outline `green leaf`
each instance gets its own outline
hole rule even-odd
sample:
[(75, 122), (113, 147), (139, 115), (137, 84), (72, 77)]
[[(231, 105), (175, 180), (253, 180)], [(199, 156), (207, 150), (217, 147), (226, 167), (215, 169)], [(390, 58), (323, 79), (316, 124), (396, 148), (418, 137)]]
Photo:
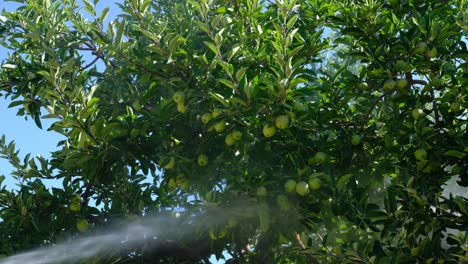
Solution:
[(353, 176), (355, 174), (348, 174), (341, 176), (339, 180), (337, 182), (337, 186), (336, 184), (338, 191), (341, 191), (346, 185)]
[(225, 106), (229, 106), (229, 105), (228, 101), (225, 100), (223, 96), (217, 93), (213, 92), (209, 92), (209, 93), (213, 98), (217, 100)]
[(239, 82), (241, 80), (248, 69), (248, 67), (243, 67), (239, 69), (236, 73), (236, 80)]
[(211, 32), (207, 24), (203, 23), (204, 22), (196, 21), (197, 20), (193, 21), (200, 29), (206, 33), (210, 33)]
[(237, 88), (234, 83), (233, 83), (230, 81), (226, 79), (219, 79), (217, 80), (230, 88), (234, 90), (237, 90)]
[(105, 20), (108, 14), (110, 8), (108, 6), (104, 8), (100, 15), (99, 19), (101, 22)]
[(86, 11), (92, 15), (94, 18), (96, 15), (96, 14), (95, 10), (93, 6), (90, 2), (86, 0), (82, 0), (83, 4), (84, 2), (84, 7)]
[(117, 31), (115, 37), (114, 43), (116, 46), (120, 46), (124, 30), (125, 26), (125, 20), (121, 20), (120, 22), (117, 22)]
[(16, 69), (16, 65), (10, 64), (4, 64), (3, 63), (2, 68), (11, 69)]
[(218, 51), (216, 47), (213, 43), (206, 41), (204, 41), (205, 45), (208, 46), (208, 49), (209, 47), (212, 52), (213, 50), (213, 53), (218, 54)]
[(456, 157), (454, 158), (463, 159), (466, 155), (466, 154), (462, 152), (455, 150), (449, 150), (442, 154), (445, 156)]

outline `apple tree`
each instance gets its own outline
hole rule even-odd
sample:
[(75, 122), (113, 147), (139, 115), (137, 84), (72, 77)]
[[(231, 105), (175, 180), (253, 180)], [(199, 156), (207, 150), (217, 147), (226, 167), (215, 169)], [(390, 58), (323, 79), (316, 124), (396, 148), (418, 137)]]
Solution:
[[(41, 128), (43, 119), (52, 119), (52, 125), (44, 128), (63, 137), (49, 159), (38, 156), (19, 156), (15, 144), (7, 141), (8, 135), (0, 139), (0, 153), (15, 169), (9, 176), (18, 180), (19, 187), (12, 190), (3, 184), (0, 190), (0, 254), (11, 255), (17, 252), (80, 237), (118, 221), (123, 222), (182, 208), (182, 220), (174, 220), (174, 225), (190, 226), (190, 237), (180, 238), (184, 232), (175, 232), (166, 242), (160, 239), (146, 240), (141, 247), (111, 250), (93, 258), (98, 263), (152, 263), (207, 262), (210, 255), (228, 259), (225, 263), (463, 263), (468, 261), (468, 198), (445, 188), (447, 181), (465, 188), (468, 184), (468, 109), (468, 5), (467, 1), (413, 0), (323, 0), (200, 0), (128, 0), (119, 4), (120, 14), (108, 19), (109, 8), (97, 11), (97, 1), (37, 0), (26, 1), (14, 12), (4, 12), (0, 18), (0, 43), (10, 51), (0, 70), (0, 92), (18, 112)], [(196, 210), (203, 221), (185, 221)], [(58, 182), (60, 187), (49, 187), (47, 180)]]

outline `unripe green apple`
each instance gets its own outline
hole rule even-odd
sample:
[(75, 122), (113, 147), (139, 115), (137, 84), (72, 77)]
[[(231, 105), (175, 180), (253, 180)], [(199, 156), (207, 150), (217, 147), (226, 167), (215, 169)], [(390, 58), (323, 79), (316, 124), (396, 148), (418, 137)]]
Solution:
[(361, 82), (360, 84), (359, 82), (358, 88), (361, 90), (367, 90), (368, 86), (367, 82)]
[(181, 113), (185, 113), (186, 111), (187, 110), (185, 105), (183, 104), (185, 103), (178, 103), (177, 106), (177, 111)]
[(314, 163), (320, 164), (326, 161), (327, 159), (327, 154), (323, 152), (318, 152), (314, 155), (313, 160)]
[(297, 194), (304, 196), (310, 193), (310, 190), (307, 182), (301, 181), (296, 184), (296, 188), (295, 189)]
[(73, 198), (71, 199), (71, 203), (75, 203), (80, 204), (81, 202), (81, 196), (79, 194), (75, 194)]
[(210, 113), (204, 113), (201, 118), (202, 122), (205, 124), (207, 124), (212, 118), (212, 114)]
[(306, 104), (305, 106), (302, 102), (298, 101), (295, 101), (294, 104), (294, 110), (295, 110), (299, 112), (304, 112), (308, 110)]
[(163, 167), (166, 169), (173, 169), (175, 165), (175, 159), (174, 157), (170, 157), (169, 162)]
[(317, 190), (321, 187), (321, 183), (320, 179), (316, 178), (310, 178), (308, 182), (309, 186), (310, 189), (313, 190)]
[(395, 65), (395, 69), (400, 72), (405, 72), (411, 69), (411, 65), (407, 62), (402, 60), (398, 60)]
[(230, 146), (234, 144), (236, 140), (233, 137), (232, 133), (228, 133), (230, 134), (226, 135), (225, 140), (226, 145)]
[(227, 230), (224, 228), (219, 229), (221, 230), (216, 231), (215, 228), (211, 228), (209, 232), (210, 238), (213, 240), (221, 239), (225, 237), (227, 233)]
[(264, 186), (260, 186), (262, 187), (257, 188), (256, 193), (257, 196), (262, 197), (267, 195), (267, 190)]
[(222, 110), (219, 109), (215, 109), (212, 113), (212, 117), (215, 118), (222, 114)]
[(288, 127), (289, 125), (289, 117), (286, 115), (281, 115), (275, 118), (275, 124), (278, 129), (284, 129)]
[(232, 228), (238, 225), (238, 222), (236, 218), (232, 217), (230, 218), (229, 218), (227, 223), (227, 227)]
[(208, 163), (208, 157), (206, 155), (202, 154), (201, 153), (198, 157), (197, 161), (199, 166), (206, 166)]
[(427, 156), (427, 152), (424, 148), (421, 148), (417, 149), (414, 153), (414, 155), (416, 159), (421, 161), (422, 160), (426, 160)]
[(89, 223), (85, 220), (83, 219), (81, 219), (77, 221), (76, 226), (78, 231), (83, 233), (84, 232), (85, 232), (89, 230)]
[(263, 135), (268, 138), (274, 136), (274, 135), (276, 132), (276, 127), (271, 124), (265, 124), (263, 128)]
[(169, 179), (168, 183), (168, 187), (170, 190), (174, 190), (177, 186), (176, 180), (172, 178), (170, 179)]
[(69, 206), (70, 210), (75, 212), (80, 211), (80, 203), (78, 202), (79, 203), (73, 202), (71, 202)]
[(385, 81), (383, 85), (383, 87), (384, 89), (389, 91), (394, 89), (394, 88), (396, 84), (396, 83), (393, 79), (389, 79)]
[(456, 102), (452, 102), (454, 103), (451, 103), (450, 108), (451, 112), (456, 113), (460, 112), (461, 108), (461, 107), (460, 103)]
[(179, 184), (182, 182), (186, 181), (187, 179), (183, 173), (179, 173), (176, 177), (176, 183)]
[(178, 183), (181, 189), (184, 190), (188, 190), (190, 186), (190, 183), (188, 179), (185, 179), (185, 180)]
[(355, 145), (359, 145), (361, 141), (361, 137), (358, 135), (353, 135), (351, 139), (351, 141), (352, 145), (357, 146)]
[(423, 116), (424, 114), (423, 110), (422, 110), (418, 108), (417, 109), (413, 109), (411, 113), (412, 117), (416, 120), (417, 120)]
[(436, 48), (435, 47), (431, 49), (426, 51), (426, 56), (429, 58), (433, 58), (437, 56), (438, 52)]
[(417, 44), (415, 51), (415, 53), (417, 53), (421, 54), (426, 52), (427, 48), (427, 43), (425, 42), (421, 42)]
[(399, 79), (398, 81), (397, 79), (396, 85), (399, 90), (401, 90), (407, 87), (408, 83), (409, 82), (405, 79)]
[(225, 121), (221, 121), (217, 123), (216, 123), (214, 127), (216, 131), (216, 132), (220, 133), (224, 131), (226, 126), (226, 122)]
[(237, 141), (241, 139), (242, 137), (242, 132), (238, 131), (239, 130), (234, 130), (232, 133), (232, 135), (233, 139)]
[(175, 103), (179, 104), (183, 104), (185, 101), (185, 96), (184, 92), (180, 91), (177, 92), (173, 94), (173, 99)]
[(291, 179), (292, 180), (288, 180), (284, 185), (285, 191), (289, 193), (291, 193), (295, 192), (296, 188), (296, 183), (297, 185), (296, 181)]
[(449, 74), (451, 74), (456, 73), (457, 69), (455, 65), (452, 63), (448, 62), (443, 65), (443, 71)]
[(281, 194), (277, 196), (277, 203), (281, 210), (285, 210), (285, 211), (289, 209), (290, 207), (288, 199), (286, 195)]
[(211, 230), (210, 228), (209, 234), (211, 239), (213, 240), (217, 240), (218, 238), (215, 232), (214, 228), (212, 228)]

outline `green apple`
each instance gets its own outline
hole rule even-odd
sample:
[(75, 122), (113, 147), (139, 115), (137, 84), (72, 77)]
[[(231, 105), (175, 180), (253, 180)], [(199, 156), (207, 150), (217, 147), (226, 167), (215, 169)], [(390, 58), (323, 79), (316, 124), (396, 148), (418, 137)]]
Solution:
[(367, 90), (368, 86), (367, 82), (362, 82), (358, 84), (358, 88), (361, 90)]
[(225, 140), (225, 144), (229, 146), (233, 145), (236, 141), (233, 136), (232, 133), (228, 133), (230, 134), (226, 135)]
[(286, 195), (281, 194), (277, 196), (277, 203), (281, 210), (288, 210), (290, 207), (288, 199)]
[(205, 124), (207, 124), (212, 118), (212, 114), (210, 113), (204, 113), (201, 118), (202, 122)]
[(213, 240), (217, 240), (217, 236), (213, 227), (211, 230), (210, 228), (209, 234), (211, 239)]
[(227, 227), (232, 228), (238, 225), (238, 222), (236, 218), (232, 217), (230, 218), (229, 218), (227, 223)]
[(75, 212), (80, 211), (80, 203), (78, 202), (79, 203), (73, 202), (71, 202), (69, 206), (70, 210)]
[(263, 131), (263, 135), (268, 138), (274, 136), (274, 135), (276, 132), (276, 127), (271, 124), (266, 124), (265, 126), (264, 124)]
[(222, 110), (218, 109), (215, 109), (211, 114), (213, 118), (215, 118), (222, 114)]
[(303, 104), (303, 103), (299, 101), (295, 101), (294, 104), (294, 110), (296, 110), (298, 112), (304, 112), (308, 110), (307, 106)]
[(393, 79), (389, 79), (385, 81), (383, 85), (383, 89), (384, 89), (388, 91), (389, 91), (393, 90), (396, 84), (396, 83)]
[(185, 105), (183, 104), (185, 103), (178, 103), (177, 106), (177, 111), (181, 113), (185, 113), (187, 109)]
[(179, 104), (183, 104), (185, 101), (185, 96), (184, 92), (180, 91), (177, 92), (173, 94), (173, 99), (175, 103)]
[(318, 152), (314, 155), (313, 160), (314, 163), (320, 164), (326, 161), (327, 159), (327, 154), (323, 152)]
[(405, 79), (400, 79), (396, 81), (396, 85), (399, 90), (402, 90), (406, 88), (408, 84), (408, 81)]
[(175, 165), (175, 159), (174, 157), (170, 157), (169, 162), (163, 167), (166, 169), (173, 169)]
[(281, 115), (275, 118), (275, 124), (278, 129), (284, 129), (288, 127), (289, 125), (289, 117), (286, 115)]
[(426, 56), (429, 58), (433, 58), (437, 56), (438, 52), (436, 48), (435, 47), (431, 49), (426, 51)]
[(427, 152), (424, 148), (421, 148), (417, 149), (414, 153), (414, 155), (416, 159), (421, 161), (422, 160), (426, 160), (427, 156)]
[(287, 181), (286, 182), (284, 185), (285, 191), (289, 193), (291, 193), (295, 192), (297, 183), (296, 182), (296, 181), (291, 179)]
[(414, 52), (417, 53), (421, 54), (426, 52), (426, 51), (428, 47), (427, 48), (427, 43), (425, 42), (421, 42), (419, 43), (418, 43)]
[(188, 179), (186, 179), (183, 181), (178, 182), (179, 185), (182, 190), (188, 190), (190, 186), (190, 183)]
[(168, 183), (168, 187), (170, 190), (174, 190), (177, 186), (176, 180), (172, 178), (170, 179), (169, 179)]
[(456, 113), (460, 112), (461, 108), (461, 107), (460, 103), (456, 102), (452, 102), (454, 103), (451, 103), (450, 108), (451, 112)]
[(179, 173), (176, 177), (176, 183), (179, 184), (182, 182), (186, 181), (187, 179), (183, 173)]
[(239, 130), (234, 130), (232, 133), (232, 135), (233, 139), (237, 141), (241, 139), (242, 137), (242, 132), (238, 131)]
[(198, 157), (197, 161), (199, 166), (206, 166), (208, 163), (208, 157), (204, 154), (200, 154)]
[(422, 110), (418, 108), (417, 109), (413, 109), (411, 113), (412, 117), (416, 120), (420, 119), (424, 114), (423, 110)]
[(257, 196), (262, 197), (267, 195), (267, 190), (264, 186), (260, 186), (262, 187), (257, 188), (256, 193)]
[(209, 234), (211, 239), (214, 240), (220, 239), (225, 237), (227, 233), (227, 232), (226, 228), (221, 228), (221, 229), (217, 231), (213, 228), (211, 230), (210, 228)]
[(217, 123), (216, 123), (214, 127), (216, 131), (216, 132), (220, 133), (224, 131), (226, 126), (226, 122), (225, 121), (221, 121)]
[(317, 190), (321, 187), (321, 183), (320, 179), (316, 178), (309, 178), (308, 185), (309, 183), (309, 188), (312, 190)]
[(310, 193), (310, 191), (309, 186), (307, 182), (301, 181), (296, 184), (296, 188), (295, 189), (297, 194), (304, 196)]
[(356, 146), (360, 144), (361, 140), (361, 137), (358, 135), (353, 135), (351, 139), (351, 141), (352, 145)]
[(76, 226), (77, 230), (82, 233), (88, 231), (90, 226), (88, 222), (86, 220), (82, 219), (81, 219), (77, 221)]
[(407, 62), (402, 60), (398, 60), (395, 65), (395, 70), (399, 71), (400, 72), (405, 72), (409, 70), (410, 68), (411, 70), (411, 65)]

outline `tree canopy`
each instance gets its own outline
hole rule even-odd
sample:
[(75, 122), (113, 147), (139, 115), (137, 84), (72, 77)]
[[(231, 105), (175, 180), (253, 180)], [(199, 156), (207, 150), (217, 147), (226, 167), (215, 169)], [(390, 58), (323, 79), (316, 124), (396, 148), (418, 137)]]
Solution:
[[(3, 12), (0, 18), (0, 44), (11, 52), (0, 68), (0, 93), (11, 101), (9, 106), (18, 109), (18, 115), (30, 118), (41, 128), (43, 119), (54, 120), (48, 130), (64, 137), (50, 159), (28, 155), (20, 157), (14, 143), (3, 136), (0, 141), (0, 154), (15, 167), (9, 176), (18, 179), (19, 188), (12, 190), (3, 185), (0, 190), (0, 254), (7, 255), (69, 239), (77, 239), (119, 221), (130, 221), (179, 209), (182, 216), (173, 222), (181, 231), (164, 240), (153, 238), (136, 248), (112, 250), (92, 257), (93, 263), (207, 263), (210, 255), (228, 259), (226, 263), (463, 263), (468, 261), (468, 202), (466, 196), (442, 194), (447, 181), (454, 180), (461, 186), (467, 187), (468, 149), (468, 53), (467, 49), (468, 3), (464, 0), (345, 0), (233, 0), (128, 0), (118, 5), (122, 11), (116, 18), (106, 19), (109, 9), (96, 12), (96, 1), (37, 0), (25, 2), (15, 12)], [(204, 221), (189, 222), (191, 212), (198, 212)], [(191, 237), (182, 239), (187, 225), (192, 225)], [(48, 187), (47, 180), (61, 181), (61, 187)]]

